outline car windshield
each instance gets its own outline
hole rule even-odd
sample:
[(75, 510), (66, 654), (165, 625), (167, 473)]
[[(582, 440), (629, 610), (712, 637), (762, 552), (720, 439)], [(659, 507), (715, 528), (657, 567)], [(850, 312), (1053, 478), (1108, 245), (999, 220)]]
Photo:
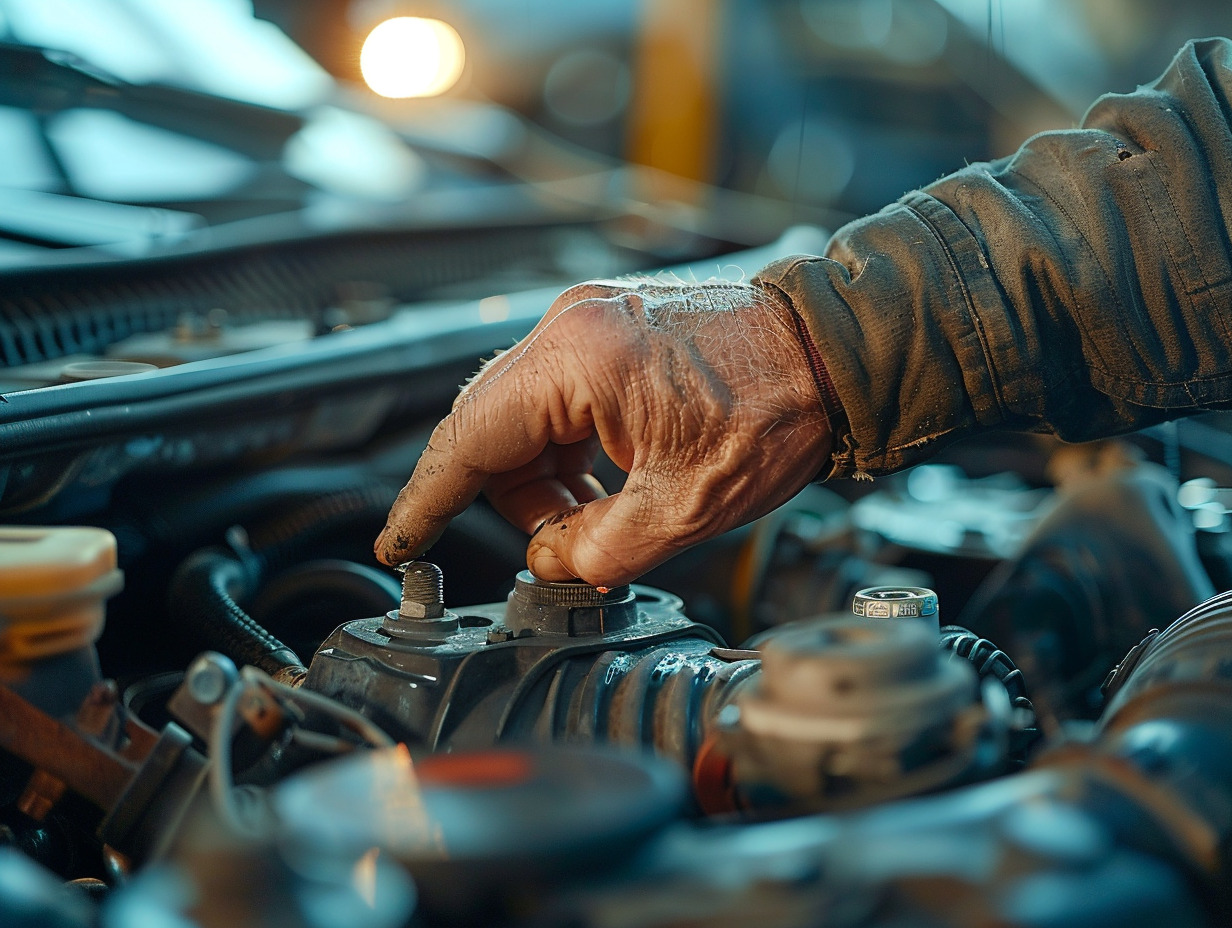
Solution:
[(134, 84), (167, 84), (245, 102), (286, 109), (298, 109), (323, 101), (334, 83), (325, 70), (272, 23), (254, 18), (252, 4), (243, 0), (96, 0), (3, 0), (0, 4), (0, 32), (4, 41), (65, 51), (122, 80)]

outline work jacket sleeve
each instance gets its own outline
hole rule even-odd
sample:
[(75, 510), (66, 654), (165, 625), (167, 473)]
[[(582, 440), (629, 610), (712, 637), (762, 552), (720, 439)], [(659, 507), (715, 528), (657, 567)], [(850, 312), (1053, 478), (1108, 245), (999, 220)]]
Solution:
[(835, 234), (825, 257), (795, 256), (770, 264), (756, 279), (785, 293), (803, 318), (829, 373), (846, 421), (837, 421), (831, 476), (885, 473), (918, 462), (952, 439), (993, 427), (1050, 431), (1070, 441), (1119, 433), (1194, 411), (1232, 406), (1232, 42), (1212, 38), (1186, 45), (1160, 80), (1131, 94), (1101, 97), (1078, 129), (1036, 135), (1009, 158), (968, 167)]

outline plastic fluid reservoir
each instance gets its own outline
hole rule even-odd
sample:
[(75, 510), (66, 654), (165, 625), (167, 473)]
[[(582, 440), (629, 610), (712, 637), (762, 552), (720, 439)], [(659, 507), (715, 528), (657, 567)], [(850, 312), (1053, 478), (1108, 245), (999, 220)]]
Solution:
[(94, 644), (103, 630), (105, 600), (123, 588), (123, 575), (116, 565), (116, 541), (109, 531), (91, 527), (0, 527), (0, 682), (53, 716), (71, 715), (100, 676)]

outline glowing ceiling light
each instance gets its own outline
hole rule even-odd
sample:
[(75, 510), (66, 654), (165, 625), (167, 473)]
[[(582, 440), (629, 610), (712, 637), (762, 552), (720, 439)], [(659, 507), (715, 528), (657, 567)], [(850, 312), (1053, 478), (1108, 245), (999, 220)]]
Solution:
[(424, 97), (439, 95), (452, 87), (462, 74), (465, 57), (464, 45), (457, 31), (442, 21), (416, 17), (398, 17), (382, 22), (373, 29), (364, 42), (360, 57), (361, 72), (368, 86), (376, 93), (391, 98)]

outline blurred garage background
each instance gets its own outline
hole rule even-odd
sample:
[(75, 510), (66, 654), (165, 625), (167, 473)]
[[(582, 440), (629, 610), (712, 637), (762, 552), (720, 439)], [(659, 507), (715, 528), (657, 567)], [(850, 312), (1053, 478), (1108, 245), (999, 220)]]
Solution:
[[(300, 206), (302, 184), (360, 201), (393, 202), (433, 187), (424, 159), (451, 159), (473, 178), (494, 172), (547, 185), (552, 194), (592, 203), (625, 197), (676, 213), (736, 244), (767, 242), (792, 223), (810, 222), (833, 228), (965, 163), (1008, 153), (1034, 131), (1073, 125), (1099, 92), (1126, 90), (1157, 75), (1185, 38), (1232, 32), (1232, 10), (1220, 0), (593, 0), (255, 0), (3, 0), (0, 31), (11, 46), (0, 115), (0, 183), (6, 189), (76, 194), (105, 201), (167, 205), (158, 235), (174, 237), (198, 225)], [(189, 106), (147, 101), (142, 112), (69, 97), (62, 80), (36, 90), (16, 46), (37, 46), (72, 56), (87, 72), (130, 83), (188, 89), (206, 95)], [(312, 116), (303, 127), (284, 127), (254, 111), (210, 109), (211, 96)], [(13, 228), (8, 250), (29, 254), (21, 245), (56, 237), (52, 231)], [(411, 150), (393, 142), (392, 133), (415, 144)], [(651, 170), (620, 171), (625, 161)]]

